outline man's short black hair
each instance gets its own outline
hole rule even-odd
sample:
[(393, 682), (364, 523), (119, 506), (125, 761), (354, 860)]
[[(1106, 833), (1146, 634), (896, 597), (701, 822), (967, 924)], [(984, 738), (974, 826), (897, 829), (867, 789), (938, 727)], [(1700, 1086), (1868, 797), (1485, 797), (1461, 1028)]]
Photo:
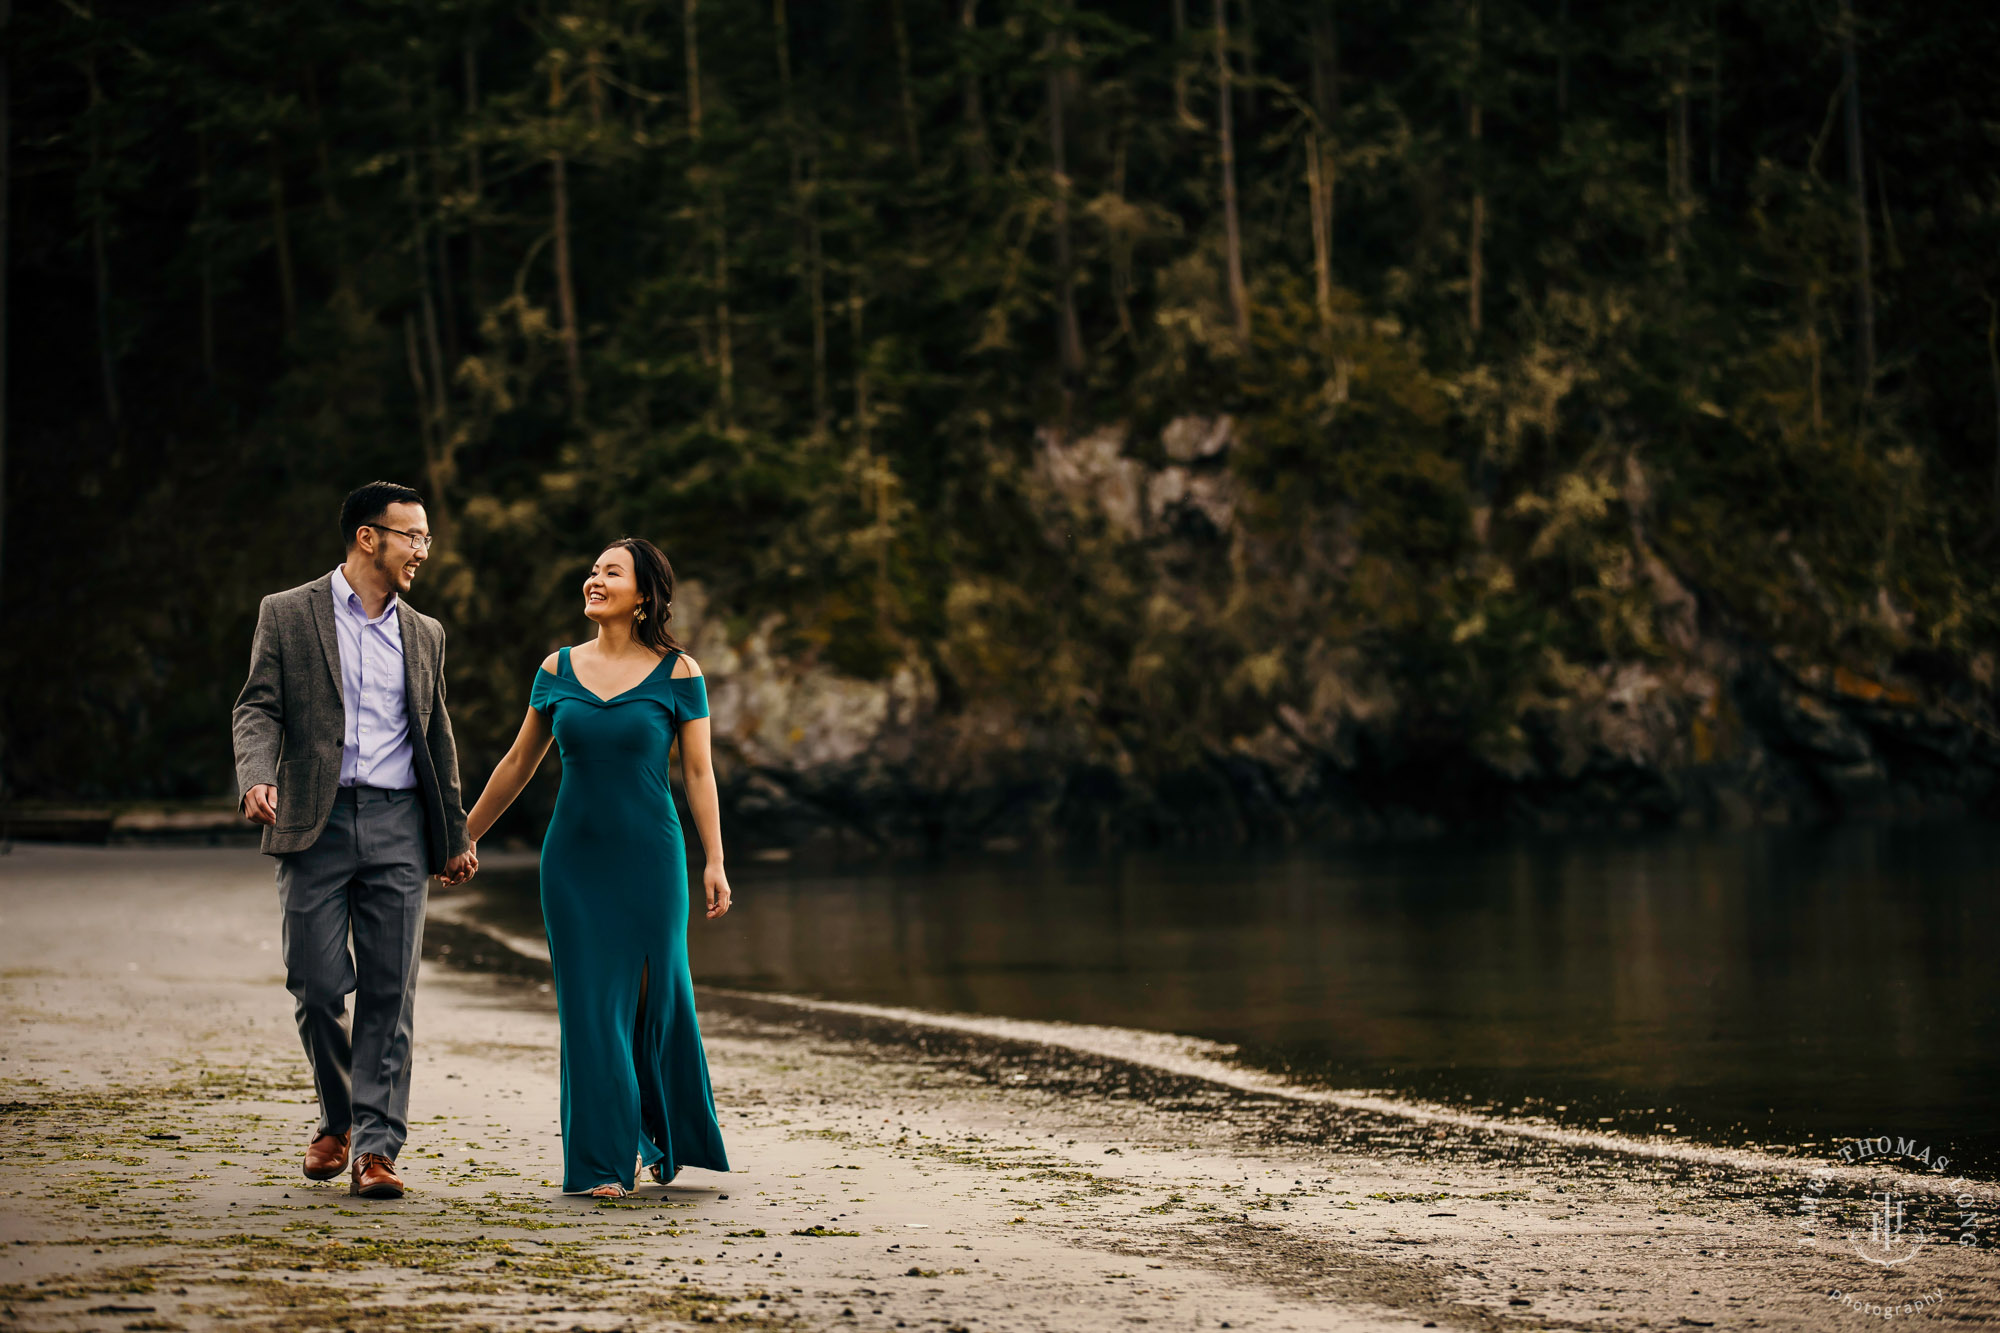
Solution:
[(342, 505), (340, 517), (344, 550), (351, 550), (356, 543), (358, 530), (361, 526), (378, 522), (384, 517), (389, 506), (396, 503), (424, 504), (421, 495), (411, 487), (384, 481), (375, 481), (357, 488), (347, 496)]

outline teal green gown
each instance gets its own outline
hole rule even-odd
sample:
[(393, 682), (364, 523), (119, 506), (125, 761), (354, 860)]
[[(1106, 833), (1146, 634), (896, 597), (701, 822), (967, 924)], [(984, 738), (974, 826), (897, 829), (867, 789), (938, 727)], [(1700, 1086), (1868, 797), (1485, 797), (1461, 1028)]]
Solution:
[(555, 673), (538, 669), (530, 704), (550, 722), (562, 764), (561, 786), (541, 855), (541, 899), (558, 1003), (564, 1192), (583, 1192), (610, 1182), (634, 1188), (635, 1154), (670, 1180), (682, 1166), (728, 1169), (697, 1019), (685, 940), (690, 900), (683, 835), (670, 789), (668, 755), (681, 723), (710, 715), (703, 677), (671, 678), (676, 653), (670, 651), (643, 683), (606, 700), (579, 684), (563, 647)]

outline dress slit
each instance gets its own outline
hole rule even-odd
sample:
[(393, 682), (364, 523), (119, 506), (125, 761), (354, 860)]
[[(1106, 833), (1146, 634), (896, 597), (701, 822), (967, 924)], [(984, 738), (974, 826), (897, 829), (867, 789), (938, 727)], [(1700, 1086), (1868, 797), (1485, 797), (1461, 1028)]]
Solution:
[(635, 1079), (639, 1092), (639, 1106), (642, 1136), (639, 1152), (644, 1167), (671, 1157), (671, 1141), (665, 1115), (665, 1087), (658, 1087), (659, 1047), (658, 1035), (665, 1025), (649, 1013), (651, 957), (643, 957), (637, 1005), (632, 1028), (632, 1047)]

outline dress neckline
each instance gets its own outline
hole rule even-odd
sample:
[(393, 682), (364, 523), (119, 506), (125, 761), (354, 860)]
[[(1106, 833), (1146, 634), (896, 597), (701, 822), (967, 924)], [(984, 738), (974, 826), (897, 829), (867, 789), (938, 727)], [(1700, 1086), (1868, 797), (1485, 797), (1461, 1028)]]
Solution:
[(571, 648), (565, 645), (560, 652), (560, 664), (567, 673), (571, 683), (595, 700), (603, 704), (614, 703), (651, 683), (662, 667), (680, 655), (676, 650), (670, 650), (661, 657), (646, 677), (631, 687), (612, 696), (603, 696), (583, 685), (575, 673), (570, 658)]

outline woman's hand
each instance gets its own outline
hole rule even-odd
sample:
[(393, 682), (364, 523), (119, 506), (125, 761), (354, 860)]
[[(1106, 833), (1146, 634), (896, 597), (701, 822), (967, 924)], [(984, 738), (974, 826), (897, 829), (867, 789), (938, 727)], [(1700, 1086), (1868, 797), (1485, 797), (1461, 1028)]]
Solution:
[(728, 913), (731, 903), (731, 893), (724, 868), (720, 863), (709, 863), (704, 872), (704, 884), (707, 902), (707, 919), (714, 920)]

